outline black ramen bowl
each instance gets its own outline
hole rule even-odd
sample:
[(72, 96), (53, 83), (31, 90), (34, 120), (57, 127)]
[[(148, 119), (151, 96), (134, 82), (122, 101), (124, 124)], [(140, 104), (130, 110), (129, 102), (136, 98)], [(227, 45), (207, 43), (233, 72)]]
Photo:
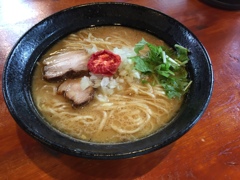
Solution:
[[(114, 159), (127, 158), (142, 155), (159, 149), (173, 142), (185, 134), (200, 118), (204, 112), (209, 102), (212, 93), (213, 83), (213, 72), (209, 56), (201, 42), (184, 26), (174, 19), (162, 13), (155, 10), (133, 4), (119, 3), (93, 3), (74, 7), (58, 12), (38, 23), (27, 32), (23, 36), (17, 43), (11, 52), (5, 65), (3, 77), (3, 92), (5, 100), (11, 114), (19, 126), (31, 136), (49, 147), (60, 152), (70, 155), (81, 157), (96, 159)], [(54, 43), (65, 36), (71, 33), (84, 28), (107, 25), (125, 26), (145, 31), (163, 40), (172, 47), (177, 43), (189, 49), (190, 51), (188, 69), (190, 77), (193, 81), (191, 87), (179, 112), (171, 121), (168, 125), (154, 134), (142, 139), (132, 142), (112, 144), (103, 144), (87, 142), (72, 138), (60, 132), (49, 125), (40, 114), (34, 104), (31, 93), (31, 81), (34, 68), (41, 55)]]
[(201, 0), (201, 1), (214, 7), (221, 8), (221, 9), (234, 10), (240, 10), (240, 0)]

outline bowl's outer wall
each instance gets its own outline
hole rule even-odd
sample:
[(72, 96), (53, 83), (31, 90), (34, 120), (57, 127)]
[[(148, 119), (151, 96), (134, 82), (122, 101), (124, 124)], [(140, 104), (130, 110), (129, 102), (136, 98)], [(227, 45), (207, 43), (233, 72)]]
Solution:
[(214, 7), (215, 7), (228, 10), (240, 10), (240, 1), (238, 0), (201, 0), (201, 1)]
[[(156, 150), (173, 142), (187, 132), (199, 119), (205, 110), (209, 102), (211, 96), (213, 84), (213, 74), (210, 59), (205, 49), (199, 40), (184, 26), (172, 18), (160, 12), (147, 8), (136, 5), (123, 3), (97, 3), (74, 7), (61, 11), (47, 18), (36, 25), (27, 32), (18, 42), (11, 52), (5, 65), (3, 80), (3, 91), (5, 100), (11, 114), (16, 121), (26, 132), (44, 144), (54, 149), (67, 154), (82, 157), (100, 159), (114, 159), (131, 157), (141, 155)], [(31, 93), (31, 79), (35, 64), (41, 55), (55, 42), (59, 39), (75, 31), (85, 28), (105, 25), (120, 25), (142, 30), (150, 33), (162, 39), (172, 47), (176, 42), (190, 50), (190, 62), (188, 66), (190, 77), (193, 81), (185, 102), (177, 116), (173, 119), (171, 123), (162, 130), (147, 138), (135, 142), (109, 145), (103, 144), (87, 143), (68, 137), (54, 129), (46, 123), (37, 110), (32, 100)]]

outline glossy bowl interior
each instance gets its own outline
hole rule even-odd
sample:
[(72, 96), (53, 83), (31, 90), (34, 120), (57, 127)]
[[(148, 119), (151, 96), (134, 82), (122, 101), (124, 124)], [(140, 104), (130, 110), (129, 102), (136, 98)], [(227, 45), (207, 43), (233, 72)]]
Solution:
[[(187, 132), (199, 119), (205, 110), (209, 102), (211, 96), (213, 84), (213, 73), (210, 59), (205, 49), (199, 40), (183, 25), (174, 19), (162, 13), (155, 10), (133, 4), (119, 3), (93, 3), (74, 7), (59, 12), (45, 19), (37, 24), (24, 34), (12, 50), (5, 65), (3, 77), (3, 92), (5, 100), (11, 114), (20, 127), (24, 130), (31, 136), (49, 147), (60, 152), (79, 157), (99, 159), (117, 159), (137, 156), (145, 154), (161, 148), (175, 141)], [(39, 58), (53, 43), (67, 35), (80, 29), (97, 26), (104, 26), (107, 25), (125, 26), (145, 31), (154, 35), (163, 40), (171, 46), (177, 43), (190, 49), (190, 61), (188, 66), (189, 74), (193, 82), (184, 103), (176, 117), (164, 128), (156, 133), (143, 139), (133, 142), (113, 144), (103, 144), (84, 142), (70, 137), (58, 131), (50, 126), (44, 119), (35, 107), (31, 94), (31, 81), (33, 72), (35, 65)]]

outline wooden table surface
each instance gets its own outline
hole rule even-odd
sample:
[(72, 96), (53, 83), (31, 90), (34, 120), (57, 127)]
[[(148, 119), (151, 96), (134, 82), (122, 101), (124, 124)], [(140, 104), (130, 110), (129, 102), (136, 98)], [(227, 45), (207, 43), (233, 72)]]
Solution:
[[(146, 155), (131, 159), (113, 160), (106, 161), (100, 160), (92, 160), (73, 157), (52, 151), (40, 144), (23, 131), (15, 122), (8, 111), (1, 92), (0, 97), (0, 180), (25, 179), (126, 179), (161, 179), (165, 180), (186, 179), (240, 179), (240, 11), (232, 11), (214, 8), (207, 5), (198, 0), (129, 0), (123, 1), (119, 0), (115, 2), (125, 2), (138, 4), (158, 10), (166, 14), (171, 16), (183, 24), (193, 32), (203, 44), (207, 50), (212, 61), (215, 81), (212, 97), (208, 107), (203, 115), (196, 125), (180, 139), (173, 143), (159, 150)], [(94, 1), (82, 0), (34, 0), (0, 0), (0, 77), (2, 78), (3, 70), (7, 57), (14, 45), (25, 32), (41, 20), (54, 13), (69, 7)]]

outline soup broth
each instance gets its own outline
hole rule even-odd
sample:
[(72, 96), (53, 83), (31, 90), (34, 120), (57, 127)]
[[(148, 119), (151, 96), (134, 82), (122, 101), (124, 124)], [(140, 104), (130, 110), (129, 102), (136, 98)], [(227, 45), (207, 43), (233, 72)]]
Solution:
[[(100, 143), (115, 143), (133, 141), (146, 137), (154, 133), (166, 125), (173, 117), (179, 109), (182, 103), (182, 98), (175, 98), (171, 99), (166, 96), (162, 87), (158, 85), (144, 84), (137, 78), (138, 74), (133, 71), (132, 65), (128, 58), (135, 55), (134, 50), (134, 45), (139, 42), (142, 38), (151, 43), (157, 45), (163, 45), (163, 41), (145, 32), (125, 27), (115, 26), (108, 26), (104, 27), (88, 28), (69, 35), (58, 42), (47, 51), (41, 58), (37, 64), (32, 81), (32, 93), (33, 99), (37, 107), (47, 122), (60, 131), (68, 135), (81, 140)], [(107, 49), (121, 56), (122, 61), (116, 74), (112, 77), (108, 77), (108, 81), (115, 83), (114, 88), (108, 87), (100, 87), (96, 89), (93, 100), (81, 107), (73, 107), (70, 101), (61, 95), (57, 94), (57, 89), (61, 82), (48, 82), (43, 79), (43, 60), (48, 57), (55, 54), (78, 49), (85, 49), (90, 54), (100, 50)]]

